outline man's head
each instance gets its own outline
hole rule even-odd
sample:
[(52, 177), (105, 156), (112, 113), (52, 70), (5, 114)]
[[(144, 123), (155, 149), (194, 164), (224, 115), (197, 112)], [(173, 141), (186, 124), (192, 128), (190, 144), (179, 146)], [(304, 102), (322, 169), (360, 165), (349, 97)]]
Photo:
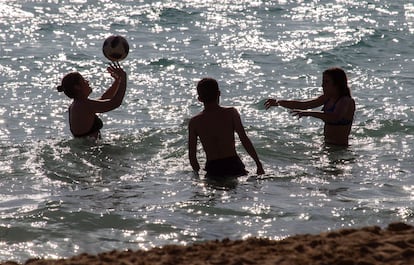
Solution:
[(198, 82), (197, 87), (198, 98), (201, 102), (206, 103), (210, 103), (215, 101), (218, 102), (218, 98), (220, 95), (219, 87), (217, 82), (215, 79), (211, 78), (203, 78)]

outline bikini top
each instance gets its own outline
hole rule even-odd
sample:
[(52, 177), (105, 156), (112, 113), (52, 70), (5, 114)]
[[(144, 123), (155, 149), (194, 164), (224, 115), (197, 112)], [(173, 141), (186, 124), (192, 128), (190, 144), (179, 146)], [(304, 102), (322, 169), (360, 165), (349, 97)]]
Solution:
[(88, 136), (95, 133), (101, 131), (99, 130), (103, 127), (103, 123), (101, 119), (95, 114), (94, 121), (92, 125), (92, 126), (88, 132), (81, 134), (75, 134), (71, 129), (71, 131), (74, 136), (75, 137), (80, 138), (78, 137), (83, 137)]
[[(343, 118), (339, 120), (334, 122), (326, 122), (326, 124), (336, 126), (344, 125), (348, 125), (352, 124), (353, 121), (354, 120), (350, 119)], [(326, 103), (329, 101), (326, 101), (322, 109), (322, 111), (327, 112), (333, 112), (335, 109), (337, 102), (342, 98), (338, 98), (337, 100), (330, 108), (326, 108)]]

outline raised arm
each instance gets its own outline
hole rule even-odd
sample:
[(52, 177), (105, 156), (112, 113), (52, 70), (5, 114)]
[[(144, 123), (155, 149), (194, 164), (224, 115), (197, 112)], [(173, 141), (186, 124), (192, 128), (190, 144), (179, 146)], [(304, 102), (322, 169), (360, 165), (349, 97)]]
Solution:
[(255, 162), (257, 167), (257, 174), (260, 175), (265, 173), (263, 169), (262, 164), (259, 159), (256, 151), (251, 141), (248, 137), (242, 124), (240, 116), (237, 110), (233, 108), (233, 116), (234, 126), (235, 130), (238, 135), (241, 142), (243, 146), (247, 152)]
[(115, 79), (113, 83), (110, 87), (110, 88), (105, 91), (99, 99), (102, 100), (109, 99), (113, 98), (117, 91), (119, 87), (120, 79)]
[[(89, 100), (89, 106), (93, 112), (97, 113), (101, 113), (110, 111), (118, 107), (122, 104), (123, 98), (124, 98), (127, 84), (127, 76), (126, 72), (122, 69), (120, 65), (116, 63), (112, 63), (107, 69), (107, 70), (115, 80), (112, 86), (106, 91), (102, 97), (104, 99), (93, 100)], [(115, 94), (111, 97), (108, 96), (113, 93)]]

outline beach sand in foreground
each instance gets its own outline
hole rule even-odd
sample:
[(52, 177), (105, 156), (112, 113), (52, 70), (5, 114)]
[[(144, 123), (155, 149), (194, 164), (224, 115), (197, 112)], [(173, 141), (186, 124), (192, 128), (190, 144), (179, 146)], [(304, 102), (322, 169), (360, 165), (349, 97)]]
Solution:
[[(73, 265), (94, 264), (107, 265), (111, 264), (136, 265), (243, 265), (257, 264), (264, 265), (311, 265), (315, 264), (322, 265), (410, 265), (414, 264), (414, 227), (404, 223), (393, 223), (383, 230), (377, 226), (366, 227), (357, 229), (344, 229), (313, 235), (308, 234), (292, 236), (282, 240), (274, 240), (255, 238), (251, 238), (244, 240), (230, 240), (226, 239), (194, 244), (188, 246), (168, 245), (146, 251), (141, 250), (113, 251), (96, 255), (82, 254), (66, 259), (51, 260), (41, 259), (34, 259), (28, 260), (23, 264), (38, 265)], [(0, 264), (14, 265), (19, 263), (9, 261)]]

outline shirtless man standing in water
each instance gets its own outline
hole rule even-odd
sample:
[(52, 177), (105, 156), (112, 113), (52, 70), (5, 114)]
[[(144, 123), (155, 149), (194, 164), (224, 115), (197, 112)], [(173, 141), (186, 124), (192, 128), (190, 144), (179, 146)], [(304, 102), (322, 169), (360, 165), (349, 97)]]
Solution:
[(197, 84), (198, 100), (204, 104), (204, 110), (190, 119), (189, 126), (189, 131), (188, 146), (190, 163), (194, 171), (198, 172), (200, 168), (196, 155), (197, 149), (197, 141), (199, 137), (206, 155), (206, 162), (205, 169), (208, 177), (225, 177), (230, 176), (235, 177), (248, 174), (243, 163), (236, 152), (234, 132), (237, 133), (244, 148), (256, 163), (258, 175), (264, 174), (264, 170), (253, 145), (246, 133), (241, 121), (238, 111), (233, 107), (223, 107), (219, 105), (219, 101), (220, 93), (217, 81), (211, 78), (204, 78)]

